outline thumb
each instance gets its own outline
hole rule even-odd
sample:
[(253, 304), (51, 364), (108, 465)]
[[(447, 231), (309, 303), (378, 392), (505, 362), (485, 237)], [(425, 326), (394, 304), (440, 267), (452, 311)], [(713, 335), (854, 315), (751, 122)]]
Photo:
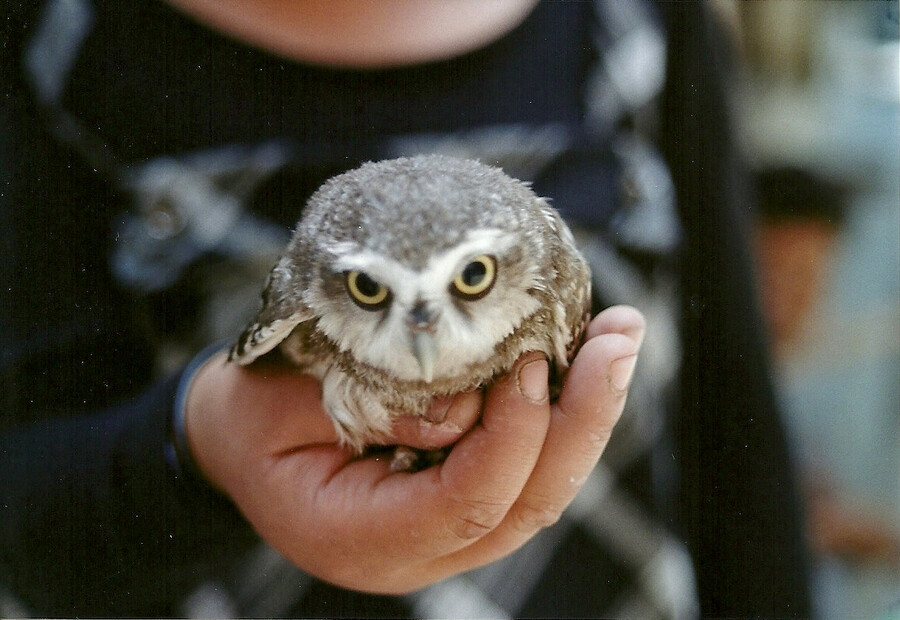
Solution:
[(478, 391), (470, 391), (435, 399), (425, 417), (406, 415), (398, 417), (394, 422), (389, 443), (424, 449), (440, 448), (453, 444), (471, 428), (479, 419), (482, 406), (482, 393)]

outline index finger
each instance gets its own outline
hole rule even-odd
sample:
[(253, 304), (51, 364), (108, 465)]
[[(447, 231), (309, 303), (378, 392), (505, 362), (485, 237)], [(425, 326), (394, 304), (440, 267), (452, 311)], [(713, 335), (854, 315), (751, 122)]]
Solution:
[(558, 401), (554, 406), (545, 444), (531, 477), (501, 525), (475, 544), (439, 561), (449, 575), (461, 568), (489, 562), (500, 558), (521, 546), (539, 530), (555, 522), (580, 489), (600, 457), (623, 410), (628, 384), (644, 329), (644, 318), (634, 308), (616, 307), (596, 317), (592, 324), (594, 336), (584, 344), (573, 363)]

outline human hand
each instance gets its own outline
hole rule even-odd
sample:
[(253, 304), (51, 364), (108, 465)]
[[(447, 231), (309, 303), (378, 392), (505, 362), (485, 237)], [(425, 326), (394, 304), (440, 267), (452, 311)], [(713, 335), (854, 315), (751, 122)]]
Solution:
[(337, 444), (334, 429), (321, 404), (321, 389), (317, 381), (288, 368), (265, 366), (242, 367), (224, 362), (224, 355), (213, 359), (198, 373), (191, 388), (185, 413), (186, 432), (195, 460), (210, 482), (229, 496), (266, 541), (302, 569), (326, 581), (355, 590), (384, 593), (405, 593), (503, 557), (559, 518), (600, 457), (620, 415), (644, 330), (643, 317), (633, 308), (617, 306), (600, 313), (589, 325), (586, 341), (573, 362), (557, 403), (549, 404), (547, 389), (548, 364), (540, 354), (526, 354), (484, 393), (467, 392), (435, 404), (435, 409), (448, 408), (443, 423), (435, 424), (404, 418), (395, 427), (394, 440), (413, 447), (438, 447), (456, 442), (445, 462), (417, 473), (390, 472), (389, 457), (358, 458)]

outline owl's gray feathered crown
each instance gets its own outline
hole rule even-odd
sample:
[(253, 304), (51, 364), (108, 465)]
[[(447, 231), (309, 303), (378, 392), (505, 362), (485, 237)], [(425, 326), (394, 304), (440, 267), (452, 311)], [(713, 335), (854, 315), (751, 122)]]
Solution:
[[(403, 260), (409, 265), (421, 267), (434, 252), (457, 245), (466, 233), (474, 229), (493, 229), (513, 230), (523, 227), (528, 217), (522, 208), (535, 202), (535, 197), (526, 183), (510, 178), (502, 170), (475, 161), (432, 155), (372, 162), (328, 180), (309, 200), (306, 226), (318, 236), (325, 250), (329, 240), (336, 244), (348, 242)], [(341, 209), (327, 208), (340, 203)]]

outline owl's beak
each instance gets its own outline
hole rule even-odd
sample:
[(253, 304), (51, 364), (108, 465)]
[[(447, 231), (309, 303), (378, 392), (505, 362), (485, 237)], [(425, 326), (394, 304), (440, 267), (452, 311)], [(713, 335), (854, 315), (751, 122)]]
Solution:
[(407, 321), (410, 337), (410, 348), (418, 363), (424, 382), (432, 382), (434, 367), (437, 356), (437, 344), (434, 337), (434, 329), (439, 313), (431, 309), (423, 302), (419, 302), (412, 308), (407, 316)]
[(437, 350), (435, 341), (433, 335), (427, 332), (411, 332), (412, 339), (411, 344), (412, 351), (418, 362), (422, 375), (422, 379), (426, 382), (430, 382), (433, 378), (434, 363), (437, 355)]

